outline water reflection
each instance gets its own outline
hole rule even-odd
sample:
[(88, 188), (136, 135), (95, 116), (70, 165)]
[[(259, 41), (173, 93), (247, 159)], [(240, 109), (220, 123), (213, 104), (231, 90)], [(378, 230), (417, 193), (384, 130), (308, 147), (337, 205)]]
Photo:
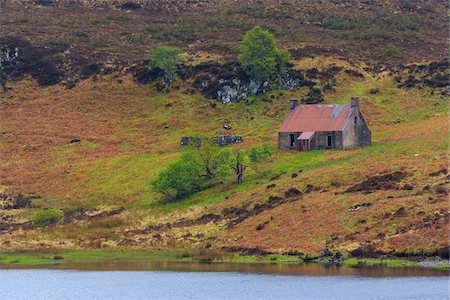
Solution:
[(378, 277), (448, 276), (448, 272), (440, 270), (423, 268), (396, 268), (376, 267), (354, 268), (346, 266), (325, 266), (313, 263), (300, 265), (266, 264), (244, 264), (222, 263), (210, 263), (167, 261), (139, 260), (120, 260), (118, 261), (104, 261), (84, 263), (79, 263), (67, 265), (37, 266), (28, 267), (8, 265), (0, 265), (0, 269), (37, 268), (45, 268), (69, 270), (98, 271), (165, 271), (188, 272), (238, 272), (262, 274), (294, 275), (298, 276), (355, 276)]

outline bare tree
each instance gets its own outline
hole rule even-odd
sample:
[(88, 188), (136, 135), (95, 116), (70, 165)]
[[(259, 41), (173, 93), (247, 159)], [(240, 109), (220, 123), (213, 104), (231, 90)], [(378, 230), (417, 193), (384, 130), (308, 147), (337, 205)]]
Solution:
[(233, 148), (233, 162), (231, 165), (231, 167), (236, 175), (237, 179), (237, 183), (242, 183), (244, 178), (244, 172), (247, 167), (248, 167), (246, 154), (240, 149), (239, 148), (235, 148), (234, 150)]

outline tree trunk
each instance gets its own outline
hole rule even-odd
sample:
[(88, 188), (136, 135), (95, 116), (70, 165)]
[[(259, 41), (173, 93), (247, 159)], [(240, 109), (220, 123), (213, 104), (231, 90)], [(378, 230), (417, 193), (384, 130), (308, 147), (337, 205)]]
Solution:
[(237, 183), (242, 183), (243, 181), (243, 172), (241, 171), (237, 176)]

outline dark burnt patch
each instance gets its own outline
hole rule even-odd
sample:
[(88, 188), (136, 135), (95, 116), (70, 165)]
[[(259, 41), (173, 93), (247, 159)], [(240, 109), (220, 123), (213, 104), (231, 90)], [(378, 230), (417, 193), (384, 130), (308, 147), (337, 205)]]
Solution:
[(154, 82), (159, 78), (162, 78), (163, 74), (163, 73), (162, 69), (158, 68), (151, 68), (145, 65), (135, 68), (137, 69), (133, 72), (134, 80), (137, 82), (142, 84), (146, 84)]
[[(0, 38), (0, 45), (1, 65), (0, 72), (5, 79), (14, 80), (18, 80), (23, 78), (27, 75), (31, 75), (36, 80), (39, 85), (44, 86), (52, 85), (60, 82), (62, 74), (58, 71), (57, 66), (58, 60), (55, 58), (50, 59), (50, 50), (46, 50), (38, 49), (29, 43), (22, 39), (17, 37), (6, 36)], [(54, 52), (62, 49), (53, 49)]]
[(321, 90), (316, 88), (312, 88), (308, 93), (306, 96), (301, 98), (301, 102), (305, 104), (318, 104), (323, 102), (324, 100), (324, 98)]
[(444, 195), (448, 195), (449, 193), (449, 189), (448, 184), (442, 183), (437, 185), (434, 188), (435, 193), (437, 194)]
[(195, 220), (195, 225), (204, 224), (210, 223), (211, 222), (215, 223), (221, 220), (223, 218), (219, 215), (213, 214), (214, 213), (211, 213), (203, 215), (202, 216)]
[(141, 9), (141, 5), (137, 3), (133, 2), (125, 2), (119, 6), (120, 9), (125, 10), (131, 10), (133, 11)]
[(32, 223), (31, 221), (27, 221), (22, 223), (9, 222), (5, 222), (0, 220), (0, 232), (8, 232), (18, 230), (20, 229), (25, 230), (29, 230), (33, 228)]
[(106, 217), (114, 216), (119, 214), (125, 210), (123, 207), (122, 207), (115, 209), (96, 213), (96, 211), (89, 211), (82, 208), (68, 209), (64, 210), (64, 222), (66, 223), (70, 223), (78, 221), (86, 220), (87, 221), (91, 221)]
[(408, 88), (419, 86), (426, 86), (434, 89), (443, 88), (447, 87), (450, 83), (449, 79), (450, 73), (450, 62), (447, 60), (440, 61), (435, 61), (427, 65), (421, 64), (413, 64), (407, 67), (407, 74), (406, 78), (402, 77), (403, 76), (398, 77), (399, 87)]
[(298, 189), (294, 188), (292, 188), (288, 189), (285, 193), (285, 197), (287, 197), (287, 198), (300, 196), (302, 194)]
[(266, 221), (256, 226), (256, 230), (258, 231), (263, 229), (267, 226), (265, 225), (268, 225), (270, 221)]
[(196, 219), (187, 219), (183, 218), (175, 222), (171, 223), (163, 223), (155, 225), (145, 227), (147, 228), (134, 230), (127, 232), (129, 234), (143, 234), (148, 233), (154, 231), (160, 231), (174, 228), (191, 227), (189, 226), (201, 225), (209, 223), (216, 223), (220, 222), (223, 218), (219, 215), (211, 213), (203, 215)]
[(9, 232), (14, 231), (20, 229), (24, 230), (28, 230), (33, 228), (32, 223), (31, 221), (22, 222), (22, 223), (16, 221), (16, 217), (14, 215), (10, 215), (0, 214), (0, 232)]
[(236, 225), (242, 222), (248, 218), (252, 216), (258, 215), (265, 211), (274, 209), (274, 208), (283, 204), (295, 201), (299, 199), (302, 193), (296, 189), (294, 189), (287, 194), (291, 195), (288, 197), (274, 196), (270, 196), (267, 201), (267, 202), (255, 204), (253, 208), (250, 209), (231, 207), (223, 210), (224, 217), (225, 216), (232, 219), (228, 223), (228, 228), (231, 228)]
[(5, 192), (0, 193), (0, 209), (8, 210), (15, 209), (19, 209), (28, 208), (32, 207), (33, 200), (41, 198), (38, 196), (26, 196), (19, 193), (17, 194), (13, 193), (9, 193), (5, 191)]
[(347, 69), (346, 71), (345, 69), (345, 73), (349, 75), (354, 77), (363, 78), (364, 76), (363, 74), (357, 71), (351, 69)]
[(90, 63), (92, 64), (85, 65), (81, 70), (80, 74), (80, 78), (83, 79), (87, 78), (91, 76), (99, 74), (102, 70), (103, 66), (103, 64), (97, 63)]
[(436, 177), (442, 175), (446, 175), (448, 174), (448, 170), (447, 168), (443, 168), (435, 172), (430, 173), (429, 176), (432, 177)]
[(55, 4), (53, 0), (34, 0), (34, 4), (38, 5), (47, 6), (53, 6)]
[(378, 190), (386, 190), (397, 189), (399, 188), (398, 183), (401, 180), (407, 177), (409, 175), (405, 172), (398, 171), (396, 172), (374, 176), (370, 177), (366, 180), (353, 186), (349, 188), (345, 191), (346, 193), (357, 192), (362, 192), (369, 193)]
[(353, 250), (349, 253), (351, 257), (363, 257), (367, 258), (374, 257), (379, 257), (379, 256), (384, 254), (383, 252), (377, 249), (376, 249), (375, 245), (369, 242), (365, 242), (367, 243), (362, 243), (357, 249)]
[(395, 211), (392, 216), (396, 218), (401, 217), (405, 217), (407, 214), (407, 212), (405, 208), (403, 207), (401, 207)]

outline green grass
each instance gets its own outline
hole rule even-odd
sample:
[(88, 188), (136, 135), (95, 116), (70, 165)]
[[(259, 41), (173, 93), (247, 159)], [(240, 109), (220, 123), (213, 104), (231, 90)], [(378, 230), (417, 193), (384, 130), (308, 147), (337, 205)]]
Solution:
[(74, 250), (58, 252), (40, 253), (0, 253), (0, 264), (34, 265), (68, 264), (72, 263), (89, 262), (108, 260), (130, 260), (135, 259), (158, 260), (179, 260), (181, 256), (182, 250), (172, 251), (131, 251), (109, 250), (93, 250)]
[(448, 263), (441, 263), (443, 264), (439, 264), (436, 268), (442, 270), (448, 270), (446, 271), (450, 270), (450, 264)]
[[(367, 75), (364, 79), (355, 80), (346, 85), (335, 93), (325, 96), (326, 101), (330, 103), (336, 103), (347, 104), (351, 96), (357, 96), (361, 97), (362, 102), (369, 101), (373, 101), (373, 105), (382, 109), (385, 111), (383, 119), (388, 122), (409, 121), (413, 121), (427, 118), (446, 111), (448, 104), (445, 98), (436, 93), (432, 95), (430, 90), (426, 88), (422, 91), (415, 89), (406, 89), (398, 87), (396, 82), (392, 78), (374, 79), (371, 75)], [(375, 94), (370, 94), (370, 90), (377, 88), (379, 92)], [(411, 99), (416, 99), (413, 103)]]
[(370, 258), (351, 258), (344, 260), (343, 264), (348, 266), (355, 267), (365, 267), (382, 266), (395, 268), (406, 267), (414, 267), (416, 264), (413, 262), (408, 260), (402, 259), (390, 259)]
[(259, 263), (282, 264), (300, 264), (304, 263), (301, 257), (297, 256), (279, 255), (268, 255), (264, 256), (258, 255), (238, 255), (226, 256), (222, 258), (222, 262), (235, 263)]
[(125, 155), (106, 160), (99, 160), (88, 166), (82, 166), (74, 169), (72, 174), (82, 175), (86, 180), (75, 188), (82, 190), (82, 198), (85, 202), (98, 201), (102, 203), (125, 204), (130, 201), (147, 202), (151, 202), (159, 196), (155, 192), (151, 190), (149, 182), (159, 171), (173, 159), (177, 157), (180, 153), (168, 153), (164, 154), (152, 153), (147, 154), (133, 155)]
[[(141, 260), (178, 261), (182, 260), (195, 261), (198, 255), (198, 251), (180, 249), (169, 251), (144, 251), (146, 250), (134, 251), (106, 250), (74, 250), (58, 252), (42, 253), (0, 253), (0, 264), (33, 265), (72, 264), (70, 263), (92, 262), (110, 260)], [(303, 263), (301, 257), (284, 255), (269, 255), (265, 256), (257, 255), (244, 255), (224, 253), (220, 252), (216, 258), (217, 261), (231, 263), (266, 263), (289, 264), (296, 264)]]

